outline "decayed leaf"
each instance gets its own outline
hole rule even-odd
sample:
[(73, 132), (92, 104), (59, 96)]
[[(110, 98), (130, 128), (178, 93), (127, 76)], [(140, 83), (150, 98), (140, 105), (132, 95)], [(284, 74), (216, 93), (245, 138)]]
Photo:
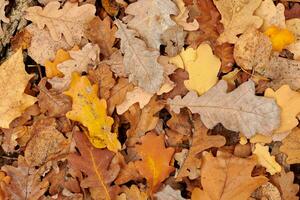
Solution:
[(128, 22), (128, 27), (137, 30), (140, 35), (146, 40), (148, 46), (158, 50), (161, 43), (161, 36), (166, 30), (172, 26), (177, 24), (171, 19), (170, 15), (177, 15), (178, 10), (175, 4), (170, 0), (161, 1), (159, 0), (139, 0), (131, 4), (127, 7), (125, 11), (126, 13), (135, 16), (132, 20)]
[(52, 87), (60, 91), (67, 89), (71, 81), (71, 78), (72, 72), (77, 72), (82, 73), (83, 71), (87, 71), (88, 67), (90, 66), (94, 67), (95, 66), (99, 63), (99, 56), (100, 50), (98, 46), (99, 45), (92, 45), (91, 43), (87, 43), (81, 50), (72, 50), (68, 52), (70, 55), (71, 59), (65, 61), (61, 63), (57, 66), (58, 70), (65, 76), (61, 77), (55, 77), (49, 80), (50, 84), (51, 82)]
[(46, 60), (45, 63), (46, 74), (47, 78), (52, 78), (57, 76), (58, 77), (62, 77), (64, 76), (63, 73), (58, 70), (57, 65), (63, 63), (63, 62), (68, 60), (71, 59), (70, 54), (66, 51), (62, 49), (59, 49), (56, 53), (55, 60), (54, 58), (53, 62), (49, 60)]
[(284, 14), (285, 8), (283, 4), (279, 3), (275, 6), (274, 2), (271, 0), (263, 0), (259, 7), (255, 10), (255, 15), (258, 16), (263, 19), (263, 23), (262, 30), (264, 31), (269, 27), (273, 25), (281, 28), (285, 28), (285, 16)]
[(188, 48), (175, 57), (170, 59), (170, 62), (176, 65), (181, 68), (185, 68), (189, 75), (189, 80), (183, 82), (187, 89), (197, 91), (199, 95), (203, 94), (216, 84), (218, 77), (217, 77), (220, 67), (221, 63), (219, 59), (213, 53), (211, 47), (207, 44), (200, 44), (196, 50), (192, 48)]
[(29, 166), (39, 166), (56, 157), (64, 153), (68, 153), (69, 151), (68, 146), (70, 145), (70, 141), (67, 140), (62, 133), (57, 130), (56, 127), (57, 125), (54, 118), (46, 118), (36, 121), (34, 124), (31, 131), (33, 136), (30, 141), (29, 141), (25, 150), (25, 159)]
[(162, 183), (169, 175), (174, 169), (172, 166), (169, 166), (171, 160), (174, 153), (174, 149), (170, 147), (165, 149), (164, 139), (163, 135), (158, 136), (154, 133), (149, 133), (141, 138), (142, 144), (135, 147), (138, 153), (141, 157), (143, 161), (136, 161), (135, 164), (137, 168), (141, 175), (142, 175), (146, 178), (148, 187), (149, 187), (151, 193), (157, 191)]
[(87, 127), (89, 132), (88, 137), (91, 142), (95, 147), (99, 148), (103, 148), (107, 147), (110, 151), (118, 151), (121, 147), (120, 143), (117, 138), (117, 133), (111, 133), (111, 127), (114, 121), (111, 117), (107, 116), (106, 112), (107, 106), (105, 99), (99, 99), (97, 95), (98, 89), (98, 84), (91, 85), (91, 84), (86, 76), (81, 76), (77, 73), (72, 73), (72, 79), (69, 90), (64, 93), (72, 98), (73, 102), (72, 106), (72, 110), (66, 114), (67, 118), (72, 120), (81, 122), (83, 125)]
[(66, 42), (64, 38), (58, 41), (54, 41), (47, 30), (41, 29), (39, 29), (36, 25), (32, 24), (31, 24), (27, 26), (25, 30), (27, 30), (32, 36), (31, 43), (28, 49), (28, 55), (37, 63), (43, 65), (45, 65), (46, 60), (54, 60), (55, 58), (56, 53), (59, 49), (63, 49), (68, 50), (66, 49), (71, 49), (71, 46)]
[(197, 158), (197, 155), (203, 151), (212, 147), (220, 147), (224, 145), (225, 145), (226, 141), (224, 137), (219, 135), (214, 136), (214, 135), (211, 136), (207, 135), (207, 133), (208, 129), (203, 125), (199, 118), (198, 118), (194, 120), (194, 129), (190, 148), (188, 153), (187, 156), (178, 172), (177, 179), (178, 180), (183, 180), (181, 179), (188, 176), (191, 180), (195, 179), (199, 177), (200, 173), (199, 169), (200, 169), (201, 162), (199, 158)]
[(7, 23), (9, 23), (10, 19), (5, 16), (5, 8), (7, 4), (8, 6), (9, 2), (9, 1), (4, 0), (0, 0), (0, 35), (4, 34), (3, 33), (3, 31), (1, 25), (1, 21)]
[(159, 55), (159, 51), (152, 51), (148, 50), (145, 43), (141, 40), (135, 37), (137, 35), (136, 31), (128, 29), (126, 25), (119, 20), (115, 20), (115, 24), (117, 25), (118, 29), (116, 36), (117, 38), (121, 38), (121, 50), (124, 55), (124, 64), (126, 73), (129, 74), (129, 81), (133, 82), (145, 90), (145, 91), (153, 93), (157, 92), (160, 88), (162, 84), (163, 80), (163, 68), (157, 61)]
[(261, 185), (267, 182), (268, 179), (262, 176), (255, 177), (251, 177), (251, 173), (256, 163), (256, 159), (252, 157), (248, 158), (239, 158), (231, 155), (227, 155), (220, 152), (218, 152), (217, 157), (213, 157), (211, 153), (206, 153), (203, 158), (203, 163), (201, 169), (201, 183), (203, 190), (198, 188), (194, 190), (192, 196), (192, 200), (196, 200), (200, 199), (207, 200), (239, 200), (246, 199), (250, 196), (253, 191)]
[(254, 191), (251, 195), (251, 197), (254, 197), (256, 199), (262, 199), (277, 200), (281, 200), (281, 197), (279, 189), (271, 183), (269, 182), (266, 183), (262, 185)]
[(178, 190), (174, 190), (173, 188), (168, 185), (165, 188), (158, 192), (154, 195), (157, 199), (158, 200), (187, 200), (181, 196), (181, 192)]
[(267, 171), (268, 172), (272, 175), (281, 171), (281, 166), (276, 162), (275, 157), (276, 156), (271, 156), (269, 152), (269, 147), (267, 146), (262, 146), (261, 144), (257, 143), (253, 152), (258, 158), (258, 163), (265, 167)]
[(273, 98), (277, 101), (276, 102), (281, 109), (281, 114), (280, 112), (281, 117), (280, 126), (279, 128), (275, 130), (275, 133), (279, 133), (288, 132), (290, 131), (298, 125), (298, 121), (297, 116), (299, 112), (300, 114), (300, 93), (297, 92), (290, 89), (291, 88), (287, 85), (282, 85), (277, 91), (273, 91), (273, 90), (269, 88), (265, 90), (265, 96)]
[(185, 35), (186, 37), (186, 32), (184, 32), (182, 27), (178, 26), (173, 26), (169, 28), (164, 32), (163, 33), (161, 37), (162, 41), (162, 43), (166, 45), (166, 46), (165, 50), (169, 57), (170, 56), (176, 56), (182, 49), (184, 45)]
[(67, 42), (70, 46), (74, 46), (75, 44), (79, 44), (83, 36), (84, 36), (85, 24), (92, 20), (96, 11), (95, 5), (90, 4), (86, 4), (78, 7), (78, 3), (74, 3), (66, 2), (66, 3), (61, 10), (59, 1), (54, 1), (49, 3), (43, 8), (39, 6), (30, 7), (26, 11), (25, 18), (31, 21), (39, 27), (39, 29), (43, 29), (46, 25), (49, 30), (50, 34), (54, 41), (59, 41), (63, 35)]
[(246, 70), (258, 69), (263, 67), (268, 66), (270, 55), (271, 57), (272, 48), (272, 44), (268, 37), (264, 34), (253, 28), (250, 28), (242, 34), (236, 42), (234, 48), (234, 58), (237, 64), (241, 67)]
[(187, 20), (189, 16), (189, 8), (186, 7), (183, 1), (184, 0), (175, 0), (175, 2), (179, 10), (179, 14), (178, 15), (173, 17), (172, 19), (178, 24), (182, 26), (184, 29), (185, 30), (190, 31), (194, 31), (198, 29), (199, 28), (199, 24), (195, 18), (193, 21), (194, 22), (187, 22)]
[(258, 28), (262, 25), (263, 21), (260, 17), (252, 15), (253, 13), (260, 5), (262, 0), (253, 0), (249, 1), (239, 0), (214, 0), (214, 3), (222, 16), (221, 22), (224, 26), (224, 31), (217, 40), (222, 43), (226, 42), (234, 43), (238, 40), (237, 35), (245, 32), (248, 27), (252, 25), (256, 28)]
[(80, 155), (76, 153), (70, 154), (67, 158), (70, 163), (72, 168), (79, 170), (88, 176), (81, 181), (81, 187), (86, 188), (90, 188), (98, 192), (102, 195), (97, 197), (100, 199), (111, 200), (115, 198), (117, 194), (118, 190), (118, 186), (110, 186), (111, 182), (116, 178), (120, 170), (120, 166), (116, 163), (111, 163), (114, 156), (113, 152), (106, 150), (102, 150), (94, 148), (89, 142), (87, 138), (81, 132), (76, 132), (74, 136), (75, 137), (76, 145), (79, 149)]
[(299, 197), (296, 196), (299, 190), (299, 185), (293, 183), (294, 179), (294, 174), (295, 173), (291, 172), (286, 173), (283, 169), (280, 174), (281, 175), (278, 175), (272, 176), (272, 180), (276, 186), (277, 186), (281, 193), (282, 199), (285, 200), (298, 200)]
[(212, 128), (220, 122), (227, 129), (235, 131), (239, 131), (245, 134), (245, 136), (249, 138), (256, 133), (269, 133), (278, 127), (280, 122), (280, 110), (279, 108), (273, 99), (263, 97), (255, 96), (255, 87), (252, 81), (245, 82), (232, 92), (226, 94), (227, 88), (227, 82), (221, 79), (218, 84), (203, 95), (199, 97), (195, 92), (190, 92), (184, 97), (177, 96), (172, 100), (169, 99), (168, 102), (174, 112), (179, 113), (181, 107), (187, 107), (194, 113), (199, 113), (202, 121), (207, 128)]
[[(0, 117), (1, 115), (0, 123), (0, 127), (5, 128), (9, 128), (10, 122), (19, 116), (24, 112), (26, 108), (34, 104), (36, 100), (36, 98), (32, 96), (25, 94), (24, 91), (29, 81), (32, 77), (32, 75), (27, 74), (23, 60), (22, 50), (20, 49), (6, 60), (0, 67), (0, 91), (1, 89), (0, 98)], [(14, 78), (11, 76), (14, 75)]]
[(107, 16), (102, 20), (98, 17), (96, 17), (88, 23), (87, 28), (85, 32), (86, 37), (94, 43), (98, 44), (101, 50), (101, 55), (102, 53), (105, 57), (109, 57), (116, 50), (113, 46), (115, 42), (115, 34), (117, 30), (116, 26), (112, 25), (111, 19)]
[(298, 128), (296, 128), (292, 130), (292, 131), (283, 141), (282, 140), (283, 144), (280, 148), (280, 151), (284, 153), (288, 156), (286, 160), (287, 163), (289, 164), (293, 164), (300, 163), (300, 129)]

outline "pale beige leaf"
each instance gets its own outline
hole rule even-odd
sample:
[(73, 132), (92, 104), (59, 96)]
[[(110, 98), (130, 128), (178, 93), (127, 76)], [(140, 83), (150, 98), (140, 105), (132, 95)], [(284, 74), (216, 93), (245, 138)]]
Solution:
[(231, 43), (235, 43), (238, 39), (237, 35), (238, 35), (246, 31), (247, 28), (252, 25), (256, 28), (258, 28), (262, 25), (263, 21), (260, 17), (252, 15), (253, 13), (260, 5), (262, 0), (253, 0), (249, 1), (241, 0), (214, 0), (215, 5), (221, 14), (222, 17), (221, 22), (224, 26), (224, 31), (217, 40), (222, 43), (226, 42)]
[(184, 32), (183, 28), (179, 26), (173, 26), (169, 28), (164, 32), (163, 33), (161, 37), (162, 39), (162, 43), (166, 45), (166, 46), (165, 50), (169, 57), (170, 56), (176, 56), (182, 49), (184, 45), (184, 41), (186, 36), (186, 32)]
[(283, 143), (281, 147), (280, 146), (280, 151), (286, 154), (287, 156), (286, 162), (289, 164), (293, 164), (300, 163), (300, 129), (298, 128), (296, 128), (292, 130), (292, 132), (281, 142)]
[(154, 195), (157, 199), (158, 200), (187, 200), (181, 196), (181, 194), (180, 190), (174, 190), (171, 186), (167, 185), (167, 186), (162, 189), (162, 190), (158, 192)]
[(299, 18), (295, 18), (286, 21), (286, 26), (288, 30), (292, 32), (295, 36), (297, 40), (286, 48), (290, 51), (294, 54), (294, 59), (299, 60), (300, 60), (300, 20)]
[(84, 35), (85, 27), (86, 23), (92, 20), (95, 15), (96, 10), (95, 6), (91, 4), (86, 4), (78, 7), (78, 3), (73, 3), (67, 2), (60, 10), (60, 4), (57, 0), (49, 3), (43, 8), (39, 6), (31, 7), (26, 10), (25, 18), (31, 21), (39, 27), (39, 29), (43, 29), (45, 26), (50, 30), (50, 34), (54, 41), (59, 41), (63, 35), (66, 40), (68, 44), (72, 46), (79, 43)]
[(249, 138), (257, 132), (266, 134), (269, 133), (278, 127), (280, 122), (280, 110), (274, 99), (263, 97), (255, 96), (255, 87), (252, 81), (245, 82), (232, 92), (227, 93), (227, 85), (226, 81), (222, 80), (202, 96), (198, 97), (197, 93), (192, 91), (188, 93), (185, 97), (176, 96), (173, 100), (169, 99), (168, 102), (174, 112), (178, 113), (180, 112), (180, 108), (187, 107), (194, 113), (199, 113), (203, 122), (207, 128), (212, 128), (219, 123), (222, 123), (225, 128), (235, 131), (239, 131), (245, 134), (245, 136)]
[(161, 43), (161, 34), (165, 32), (170, 27), (177, 24), (171, 19), (170, 15), (177, 15), (178, 10), (175, 4), (170, 0), (163, 0), (165, 1), (157, 0), (139, 0), (136, 2), (131, 4), (126, 8), (125, 13), (129, 14), (134, 16), (134, 18), (128, 22), (128, 27), (137, 30), (140, 35), (146, 40), (148, 46), (155, 49), (159, 50), (159, 47)]
[(163, 80), (163, 67), (157, 62), (158, 56), (161, 54), (157, 51), (150, 51), (146, 46), (145, 42), (137, 38), (137, 32), (133, 30), (128, 29), (126, 25), (119, 20), (115, 20), (115, 24), (117, 25), (118, 29), (116, 36), (117, 38), (121, 38), (121, 52), (124, 53), (124, 60), (125, 70), (129, 77), (129, 81), (134, 83), (145, 90), (145, 91), (153, 93), (157, 92), (160, 88), (162, 84)]
[(0, 0), (0, 35), (4, 34), (3, 33), (3, 31), (1, 27), (1, 21), (5, 23), (9, 23), (10, 19), (5, 16), (5, 8), (9, 3), (8, 1), (4, 0)]

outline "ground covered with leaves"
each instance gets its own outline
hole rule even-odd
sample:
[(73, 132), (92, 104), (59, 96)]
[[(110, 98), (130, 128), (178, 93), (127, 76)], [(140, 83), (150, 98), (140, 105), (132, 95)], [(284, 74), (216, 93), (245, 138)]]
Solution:
[(298, 200), (300, 179), (300, 92), (300, 0), (292, 0), (85, 0), (0, 0), (0, 53), (1, 57), (0, 72), (0, 200), (9, 200), (188, 200)]

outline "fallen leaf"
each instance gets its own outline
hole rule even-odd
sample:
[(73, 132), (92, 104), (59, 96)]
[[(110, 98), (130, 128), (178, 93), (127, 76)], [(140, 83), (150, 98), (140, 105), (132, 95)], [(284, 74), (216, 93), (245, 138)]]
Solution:
[(262, 25), (263, 21), (260, 17), (253, 15), (254, 11), (260, 6), (262, 0), (254, 0), (250, 1), (238, 0), (214, 0), (215, 5), (221, 14), (222, 17), (221, 22), (224, 26), (224, 33), (223, 31), (218, 39), (220, 43), (228, 42), (229, 43), (235, 43), (238, 39), (237, 35), (238, 35), (246, 31), (248, 27), (252, 25), (256, 28), (258, 28)]
[(184, 111), (178, 114), (175, 113), (171, 111), (168, 112), (171, 114), (171, 118), (167, 121), (167, 125), (170, 129), (179, 133), (183, 135), (191, 135), (192, 133), (192, 121), (191, 117), (190, 117), (188, 112), (184, 112)]
[(78, 147), (80, 154), (75, 153), (69, 154), (67, 158), (70, 163), (72, 168), (79, 170), (88, 176), (81, 180), (80, 186), (83, 188), (92, 188), (95, 190), (100, 192), (101, 196), (97, 196), (100, 199), (110, 200), (115, 198), (117, 194), (118, 190), (118, 186), (110, 186), (110, 185), (118, 175), (120, 168), (118, 164), (112, 162), (113, 156), (114, 158), (114, 153), (108, 150), (101, 150), (93, 147), (88, 140), (89, 139), (79, 132), (75, 132), (74, 137), (76, 142), (76, 146)]
[[(131, 187), (129, 188), (125, 187), (122, 194), (125, 194), (125, 200), (147, 200), (148, 198), (147, 194), (144, 192), (140, 191), (138, 187), (135, 185), (131, 185)], [(117, 200), (119, 200), (118, 198)], [(122, 200), (121, 198), (120, 200)]]
[(234, 52), (234, 46), (231, 44), (227, 43), (223, 43), (223, 44), (218, 45), (214, 47), (213, 51), (215, 55), (221, 59), (221, 70), (223, 73), (227, 73), (231, 71), (233, 66), (235, 63), (233, 52)]
[(192, 49), (193, 48), (188, 48), (175, 57), (170, 59), (170, 62), (176, 65), (181, 68), (185, 68), (189, 75), (189, 79), (183, 82), (187, 89), (197, 91), (199, 95), (203, 94), (216, 84), (218, 79), (217, 75), (219, 71), (221, 63), (219, 59), (213, 53), (211, 47), (207, 44), (200, 44), (196, 50)]
[(170, 15), (178, 15), (178, 10), (175, 4), (170, 0), (161, 1), (159, 0), (139, 0), (139, 1), (132, 3), (126, 8), (125, 13), (134, 16), (133, 19), (128, 22), (128, 27), (138, 31), (137, 32), (146, 40), (147, 45), (151, 48), (159, 50), (159, 47), (161, 43), (161, 35), (169, 28), (177, 24), (171, 19)]
[(219, 135), (207, 135), (208, 129), (204, 126), (199, 118), (196, 119), (194, 119), (194, 129), (189, 151), (186, 158), (178, 172), (176, 179), (180, 181), (181, 180), (185, 177), (190, 177), (188, 178), (192, 180), (198, 178), (200, 174), (200, 170), (201, 160), (196, 156), (198, 155), (203, 151), (212, 147), (220, 147), (225, 145), (226, 141), (224, 137)]
[(123, 58), (122, 54), (120, 50), (116, 50), (110, 57), (109, 60), (107, 60), (101, 61), (101, 62), (106, 64), (110, 66), (112, 72), (113, 71), (115, 75), (115, 76), (120, 77), (127, 77), (127, 75), (125, 71), (125, 67), (123, 62)]
[(269, 98), (263, 97), (255, 96), (255, 90), (254, 83), (251, 81), (246, 82), (230, 93), (226, 93), (227, 89), (227, 82), (221, 79), (218, 84), (203, 95), (199, 97), (195, 92), (190, 92), (184, 97), (177, 96), (172, 100), (168, 98), (168, 103), (173, 111), (176, 113), (180, 113), (180, 108), (187, 107), (194, 113), (199, 113), (202, 121), (207, 128), (212, 128), (220, 122), (227, 129), (235, 131), (239, 131), (245, 134), (245, 136), (249, 138), (257, 132), (262, 133), (269, 133), (278, 127), (280, 122), (280, 110), (274, 100)]
[(286, 26), (289, 31), (293, 33), (296, 39), (296, 41), (288, 46), (286, 48), (294, 54), (294, 59), (296, 60), (300, 60), (300, 28), (300, 19), (296, 18), (296, 19), (287, 20), (286, 22)]
[[(30, 139), (29, 130), (30, 129), (26, 126), (19, 126), (15, 128), (6, 129), (2, 129), (3, 133), (4, 133), (3, 142), (1, 146), (5, 152), (12, 153), (16, 151), (16, 146), (19, 145), (22, 147), (25, 146), (19, 143), (22, 143), (18, 141), (20, 141), (22, 137), (29, 137), (28, 140)], [(27, 140), (26, 143), (28, 142)]]
[(122, 166), (121, 164), (120, 174), (119, 172), (118, 176), (114, 182), (118, 185), (121, 185), (126, 183), (132, 180), (135, 181), (140, 180), (142, 178), (133, 162), (129, 162), (127, 165), (125, 162), (125, 160)]
[(117, 15), (119, 11), (119, 7), (118, 6), (114, 1), (106, 0), (101, 0), (101, 3), (106, 12), (111, 16), (115, 16)]
[(168, 185), (165, 188), (158, 192), (154, 195), (157, 199), (158, 200), (187, 200), (181, 196), (181, 192), (178, 190), (174, 190), (173, 188)]
[(276, 156), (271, 156), (269, 152), (269, 148), (268, 146), (264, 146), (258, 143), (257, 143), (253, 152), (258, 158), (258, 163), (262, 165), (262, 166), (266, 168), (267, 172), (268, 172), (272, 175), (274, 175), (276, 173), (280, 173), (281, 169), (281, 166), (276, 162), (275, 157)]
[(4, 0), (0, 0), (0, 34), (2, 37), (3, 31), (1, 27), (1, 21), (7, 23), (9, 23), (10, 22), (9, 17), (8, 19), (5, 15), (5, 8), (9, 3), (9, 1)]
[(281, 147), (280, 146), (280, 151), (286, 154), (287, 156), (286, 162), (289, 164), (293, 164), (300, 163), (300, 145), (299, 141), (300, 133), (300, 129), (298, 128), (296, 128), (292, 130), (292, 132), (281, 142), (283, 143)]
[(295, 37), (292, 32), (287, 29), (282, 29), (275, 26), (269, 26), (271, 27), (267, 28), (265, 32), (264, 32), (270, 39), (272, 43), (273, 49), (275, 51), (281, 51), (289, 45), (293, 43), (295, 41)]
[(88, 43), (80, 50), (71, 50), (67, 52), (70, 54), (71, 59), (65, 61), (57, 65), (58, 70), (65, 76), (61, 77), (55, 77), (49, 80), (53, 88), (58, 89), (56, 90), (62, 91), (67, 89), (71, 81), (71, 78), (72, 72), (78, 72), (80, 73), (87, 70), (89, 66), (96, 67), (99, 62), (99, 56), (100, 50), (98, 46), (90, 43)]
[(146, 178), (148, 187), (149, 187), (150, 193), (152, 193), (158, 190), (161, 184), (161, 182), (165, 180), (174, 169), (172, 166), (169, 166), (171, 160), (174, 153), (174, 149), (170, 147), (168, 148), (165, 147), (163, 135), (158, 136), (154, 133), (149, 133), (141, 138), (142, 144), (135, 147), (138, 153), (142, 159), (141, 161), (136, 161), (135, 164), (140, 174)]
[(165, 50), (169, 57), (170, 56), (176, 56), (182, 49), (184, 45), (184, 41), (186, 36), (186, 32), (184, 32), (182, 27), (178, 26), (173, 26), (169, 28), (164, 32), (163, 32), (161, 36), (162, 44), (166, 45), (166, 46)]
[(39, 29), (43, 29), (45, 26), (50, 30), (50, 34), (54, 41), (59, 41), (63, 35), (67, 42), (70, 46), (74, 46), (76, 44), (80, 44), (81, 40), (84, 35), (85, 28), (85, 24), (92, 20), (96, 11), (95, 5), (90, 4), (86, 4), (78, 7), (78, 3), (73, 3), (67, 2), (60, 10), (60, 4), (57, 0), (49, 3), (43, 8), (38, 6), (29, 7), (26, 11), (25, 18), (31, 21), (38, 26)]
[(117, 38), (121, 38), (121, 50), (124, 55), (124, 64), (126, 73), (129, 74), (129, 81), (135, 83), (146, 91), (153, 93), (157, 92), (160, 88), (162, 84), (163, 80), (163, 68), (157, 61), (159, 55), (159, 51), (151, 51), (147, 48), (145, 42), (135, 37), (137, 35), (136, 31), (128, 29), (126, 25), (119, 20), (115, 20), (115, 24), (117, 25), (118, 29), (116, 36)]
[(24, 49), (28, 49), (31, 43), (32, 37), (31, 33), (26, 29), (23, 29), (14, 36), (11, 40), (11, 49), (12, 47), (13, 51), (16, 51), (21, 48), (24, 50)]
[(52, 78), (57, 76), (58, 77), (62, 78), (64, 75), (63, 73), (58, 70), (57, 66), (67, 60), (71, 59), (70, 54), (66, 51), (62, 49), (59, 49), (56, 53), (55, 59), (53, 61), (47, 60), (45, 61), (46, 77), (48, 78)]
[(286, 9), (284, 15), (285, 13), (285, 18), (286, 20), (294, 18), (299, 18), (300, 16), (300, 5), (298, 4), (293, 4), (292, 8), (288, 9)]
[(277, 187), (272, 184), (273, 183), (268, 182), (262, 185), (254, 191), (251, 195), (251, 197), (254, 197), (256, 199), (272, 199), (277, 200), (275, 199), (281, 200), (281, 197), (280, 192)]
[(211, 153), (206, 153), (203, 158), (203, 163), (201, 169), (201, 182), (203, 189), (196, 188), (192, 194), (192, 200), (196, 200), (200, 199), (207, 200), (215, 200), (219, 199), (226, 200), (237, 200), (246, 199), (250, 196), (253, 191), (261, 185), (267, 182), (267, 178), (262, 176), (252, 177), (251, 173), (256, 163), (256, 159), (252, 157), (248, 158), (240, 158), (230, 155), (229, 156), (221, 152), (218, 152), (217, 157), (213, 157)]
[(101, 54), (102, 54), (106, 57), (107, 57), (111, 56), (116, 49), (113, 47), (115, 43), (115, 34), (117, 30), (116, 26), (112, 25), (111, 19), (107, 16), (102, 20), (98, 17), (96, 17), (88, 23), (87, 28), (85, 32), (85, 36), (91, 41), (99, 46), (101, 50)]
[[(0, 83), (1, 88), (0, 101), (0, 113), (1, 117), (0, 122), (0, 127), (5, 128), (9, 128), (9, 124), (16, 118), (20, 116), (25, 110), (27, 108), (32, 105), (36, 102), (36, 98), (32, 96), (25, 94), (24, 91), (29, 81), (33, 76), (26, 73), (24, 64), (22, 51), (20, 48), (18, 51), (8, 58), (5, 62), (1, 64), (0, 69), (0, 76), (1, 74)], [(10, 77), (14, 74), (14, 78)]]
[(72, 73), (72, 79), (69, 90), (63, 93), (72, 98), (73, 102), (72, 107), (72, 111), (69, 111), (66, 115), (69, 119), (80, 122), (86, 127), (87, 127), (89, 132), (88, 137), (91, 143), (97, 148), (103, 148), (107, 147), (110, 151), (117, 151), (122, 147), (117, 137), (117, 133), (111, 133), (111, 127), (114, 122), (113, 118), (107, 116), (106, 111), (107, 105), (105, 99), (99, 99), (97, 95), (98, 89), (98, 84), (91, 85), (91, 84), (86, 76), (81, 76), (77, 73)]
[(276, 129), (274, 133), (279, 133), (288, 132), (290, 131), (298, 125), (298, 121), (297, 116), (299, 112), (300, 114), (300, 93), (297, 92), (290, 89), (291, 88), (287, 85), (282, 85), (277, 91), (273, 91), (270, 87), (265, 90), (265, 96), (268, 97), (273, 98), (275, 99), (277, 104), (280, 108), (281, 109), (280, 118), (281, 118), (280, 125), (278, 129)]

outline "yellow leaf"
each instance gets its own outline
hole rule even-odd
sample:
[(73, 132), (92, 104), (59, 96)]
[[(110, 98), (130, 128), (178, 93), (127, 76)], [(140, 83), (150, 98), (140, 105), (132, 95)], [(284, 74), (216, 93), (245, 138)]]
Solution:
[(275, 26), (270, 26), (265, 32), (265, 33), (270, 39), (272, 43), (273, 49), (275, 51), (281, 51), (290, 44), (291, 44), (295, 41), (295, 37), (292, 32), (287, 29), (281, 29)]
[(266, 97), (270, 97), (275, 98), (278, 105), (281, 109), (281, 118), (280, 127), (273, 133), (281, 133), (289, 131), (296, 127), (298, 123), (298, 121), (296, 117), (297, 115), (300, 111), (300, 93), (294, 91), (290, 89), (291, 88), (287, 85), (283, 85), (283, 86), (279, 88), (276, 92), (271, 89), (270, 88), (266, 89), (265, 94)]
[(27, 74), (25, 70), (25, 66), (23, 60), (23, 56), (21, 48), (0, 66), (0, 87), (1, 91), (0, 96), (0, 127), (5, 128), (9, 128), (10, 122), (19, 116), (24, 112), (26, 108), (32, 105), (36, 102), (36, 98), (26, 94), (24, 92), (29, 80), (32, 78), (32, 75)]
[(216, 84), (218, 80), (217, 76), (221, 65), (220, 59), (213, 54), (211, 47), (207, 44), (200, 44), (196, 50), (192, 48), (188, 48), (184, 50), (177, 56), (170, 59), (170, 63), (174, 64), (180, 68), (184, 68), (189, 74), (189, 80), (186, 80), (184, 83), (187, 89), (197, 91), (199, 95), (203, 94)]
[(104, 148), (106, 147), (110, 150), (116, 152), (121, 148), (120, 142), (118, 141), (116, 133), (111, 133), (111, 127), (114, 121), (113, 118), (109, 117), (106, 112), (107, 106), (105, 99), (99, 99), (97, 95), (98, 88), (97, 84), (92, 85), (86, 76), (81, 77), (76, 71), (72, 75), (72, 79), (70, 85), (69, 90), (63, 93), (73, 98), (72, 110), (67, 113), (66, 115), (69, 119), (80, 122), (88, 128), (89, 133), (88, 137), (91, 142), (95, 147), (100, 148)]
[(272, 142), (272, 137), (270, 136), (259, 134), (255, 134), (254, 136), (250, 138), (250, 143), (254, 144), (255, 143), (260, 143), (267, 144)]
[(258, 163), (265, 167), (267, 171), (268, 172), (272, 175), (276, 174), (274, 173), (278, 173), (281, 171), (281, 167), (276, 161), (274, 156), (271, 156), (268, 150), (269, 150), (269, 147), (267, 146), (262, 146), (261, 144), (257, 143), (255, 146), (255, 151), (254, 149), (253, 154), (257, 155), (258, 159)]
[(53, 62), (46, 60), (45, 65), (46, 71), (46, 75), (48, 78), (52, 78), (56, 76), (59, 77), (63, 77), (63, 73), (62, 72), (58, 70), (57, 65), (64, 62), (65, 61), (71, 59), (71, 58), (68, 52), (63, 50), (64, 49), (59, 49), (56, 54), (56, 56)]

